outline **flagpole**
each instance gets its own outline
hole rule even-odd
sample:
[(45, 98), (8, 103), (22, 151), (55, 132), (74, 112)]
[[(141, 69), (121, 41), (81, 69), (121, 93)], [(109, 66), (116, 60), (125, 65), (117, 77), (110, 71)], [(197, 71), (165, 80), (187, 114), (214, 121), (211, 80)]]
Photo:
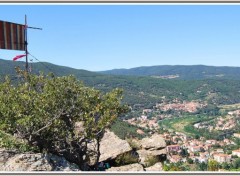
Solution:
[(28, 69), (28, 53), (27, 44), (28, 46), (27, 37), (27, 17), (25, 14), (25, 47), (26, 61), (26, 72), (30, 71)]

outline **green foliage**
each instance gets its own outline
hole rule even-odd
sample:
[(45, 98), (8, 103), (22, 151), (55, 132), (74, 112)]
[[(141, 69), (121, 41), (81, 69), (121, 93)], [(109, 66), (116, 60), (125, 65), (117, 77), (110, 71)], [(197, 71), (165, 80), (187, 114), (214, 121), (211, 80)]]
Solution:
[(130, 152), (126, 152), (128, 153), (124, 153), (118, 156), (117, 157), (115, 160), (116, 165), (119, 166), (130, 164), (137, 163), (139, 161), (138, 157), (137, 157)]
[(197, 165), (197, 170), (200, 171), (207, 171), (208, 166), (207, 163), (203, 162), (202, 162), (198, 164)]
[(209, 160), (208, 163), (208, 171), (218, 171), (219, 167), (219, 163), (217, 161), (213, 160)]
[(178, 75), (180, 76), (175, 79), (182, 79), (186, 80), (193, 79), (199, 79), (214, 78), (223, 79), (227, 78), (234, 79), (239, 79), (238, 74), (239, 76), (240, 72), (239, 68), (227, 67), (216, 67), (200, 65), (186, 66), (182, 65), (172, 66), (165, 65), (163, 66), (150, 66), (144, 67), (146, 66), (128, 69), (115, 69), (106, 71), (102, 71), (102, 73), (116, 75), (125, 75), (146, 76), (153, 76), (157, 77), (159, 74), (159, 76), (168, 75)]
[[(20, 138), (25, 139), (30, 146), (36, 146), (42, 151), (51, 152), (60, 155), (64, 155), (67, 159), (80, 165), (82, 164), (86, 153), (86, 141), (90, 139), (98, 139), (101, 133), (114, 122), (117, 117), (128, 110), (127, 106), (121, 104), (122, 95), (122, 91), (118, 89), (113, 90), (107, 93), (102, 93), (98, 90), (91, 88), (85, 86), (74, 77), (73, 76), (59, 77), (55, 77), (52, 75), (45, 76), (41, 73), (39, 76), (26, 74), (25, 72), (19, 71), (21, 78), (14, 87), (9, 78), (5, 79), (4, 83), (0, 84), (0, 130), (4, 131), (12, 135), (14, 134)], [(75, 124), (81, 121), (84, 125), (84, 131), (80, 132), (76, 131)]]
[(186, 148), (182, 148), (180, 154), (182, 157), (186, 157), (190, 155), (189, 154)]
[(187, 158), (187, 162), (190, 164), (193, 164), (193, 160), (191, 158)]
[(138, 128), (137, 127), (130, 124), (119, 119), (117, 119), (111, 126), (111, 131), (113, 131), (119, 138), (123, 139), (132, 138), (136, 138), (141, 139), (147, 136), (145, 135), (138, 134), (137, 132), (136, 132)]
[(189, 168), (184, 166), (182, 162), (177, 162), (179, 163), (174, 163), (164, 164), (163, 169), (165, 171), (188, 171), (189, 169)]
[(29, 146), (26, 142), (22, 140), (18, 140), (9, 134), (7, 134), (2, 131), (0, 131), (0, 148), (13, 149), (17, 149), (21, 152), (34, 151), (39, 151), (36, 148)]
[[(131, 105), (140, 104), (146, 107), (152, 107), (156, 103), (160, 101), (162, 96), (166, 96), (166, 100), (171, 100), (177, 98), (181, 100), (201, 100), (209, 102), (209, 104), (232, 104), (240, 102), (240, 96), (239, 92), (240, 87), (238, 74), (234, 75), (235, 80), (230, 80), (231, 76), (222, 77), (221, 79), (215, 78), (217, 79), (195, 80), (198, 79), (197, 75), (193, 76), (197, 71), (193, 69), (195, 67), (187, 67), (186, 70), (182, 70), (188, 78), (187, 80), (167, 80), (145, 76), (138, 77), (134, 76), (105, 75), (98, 73), (58, 66), (47, 63), (43, 63), (57, 76), (65, 76), (70, 74), (75, 75), (77, 79), (82, 80), (86, 85), (97, 88), (102, 91), (107, 92), (117, 87), (124, 89), (124, 97), (123, 101)], [(23, 62), (13, 62), (0, 60), (0, 65), (4, 65), (0, 71), (0, 77), (7, 74), (11, 75), (11, 78), (17, 80), (18, 78), (14, 71), (14, 66), (22, 66)], [(41, 71), (47, 72), (50, 71), (40, 63), (33, 64), (33, 69), (34, 73)], [(218, 111), (214, 111), (210, 110), (205, 112), (214, 114)], [(174, 74), (173, 68), (167, 71), (170, 74)]]
[(235, 159), (235, 160), (232, 164), (233, 169), (239, 169), (240, 167), (240, 158), (239, 158)]

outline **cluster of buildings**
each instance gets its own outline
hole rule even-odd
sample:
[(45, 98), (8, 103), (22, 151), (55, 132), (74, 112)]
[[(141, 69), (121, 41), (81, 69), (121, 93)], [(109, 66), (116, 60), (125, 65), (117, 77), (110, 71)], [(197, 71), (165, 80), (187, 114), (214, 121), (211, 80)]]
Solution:
[(201, 103), (192, 101), (188, 102), (189, 101), (184, 101), (182, 102), (176, 99), (176, 100), (172, 102), (174, 103), (165, 103), (157, 104), (156, 107), (161, 110), (164, 111), (172, 110), (177, 111), (187, 112), (192, 113), (196, 112), (197, 110), (202, 108), (207, 105)]
[[(229, 151), (226, 153), (223, 148), (230, 145), (237, 145), (231, 140), (226, 138), (226, 139), (219, 141), (213, 139), (211, 140), (206, 140), (203, 136), (198, 139), (194, 139), (190, 137), (183, 133), (175, 132), (171, 130), (168, 130), (162, 134), (162, 136), (168, 144), (167, 149), (168, 154), (167, 157), (170, 163), (187, 162), (188, 159), (190, 159), (194, 162), (207, 163), (209, 159), (213, 159), (220, 163), (232, 161), (234, 157), (240, 157), (240, 148), (236, 150)], [(191, 101), (193, 102), (186, 102), (188, 101), (181, 102), (176, 99), (170, 103), (164, 103), (158, 104), (152, 109), (143, 109), (142, 114), (138, 117), (132, 118), (125, 121), (133, 125), (143, 128), (147, 128), (151, 130), (155, 130), (159, 129), (158, 120), (165, 118), (170, 114), (157, 114), (156, 111), (164, 111), (173, 110), (179, 112), (186, 112), (193, 113), (197, 111), (197, 110), (206, 106), (207, 105), (202, 103)], [(240, 115), (240, 110), (236, 110), (228, 113), (227, 117), (221, 117), (208, 121), (194, 124), (194, 127), (200, 129), (204, 128), (210, 132), (213, 130), (218, 130), (222, 131), (229, 130), (235, 128), (237, 122)], [(140, 134), (144, 134), (144, 131), (139, 128), (136, 132)], [(240, 133), (234, 133), (233, 136), (240, 139)], [(154, 114), (154, 117), (148, 118), (150, 114)], [(183, 155), (184, 151), (188, 155)]]
[[(159, 127), (158, 123), (158, 119), (155, 117), (154, 117), (150, 119), (146, 118), (148, 117), (144, 115), (141, 116), (136, 118), (132, 118), (127, 120), (123, 120), (125, 121), (132, 125), (137, 126), (142, 128), (146, 128), (151, 130), (158, 129)], [(141, 130), (140, 130), (137, 131), (140, 135), (142, 133)], [(140, 131), (140, 133), (138, 132)]]
[[(173, 163), (182, 162), (186, 162), (187, 158), (192, 159), (193, 162), (197, 162), (201, 163), (203, 162), (207, 163), (209, 159), (213, 159), (220, 163), (226, 162), (230, 162), (232, 160), (232, 156), (236, 156), (240, 157), (240, 147), (238, 150), (234, 150), (233, 149), (232, 154), (227, 154), (223, 151), (224, 146), (231, 145), (235, 145), (235, 143), (229, 139), (225, 139), (221, 141), (213, 140), (206, 140), (202, 137), (199, 139), (193, 139), (186, 136), (185, 134), (181, 133), (173, 133), (165, 132), (162, 136), (164, 137), (166, 141), (170, 140), (173, 144), (167, 146), (168, 158), (169, 162)], [(187, 156), (182, 156), (183, 150), (187, 151)], [(219, 148), (213, 147), (215, 146), (219, 146)]]
[(211, 131), (216, 130), (222, 131), (229, 130), (233, 129), (236, 125), (236, 121), (237, 122), (235, 117), (231, 116), (226, 116), (225, 118), (221, 117), (214, 119), (214, 123), (210, 123), (213, 121), (205, 122), (203, 122), (194, 124), (194, 127), (200, 129), (204, 129), (202, 128), (206, 129), (211, 132)]
[[(200, 104), (202, 103), (192, 101), (190, 102), (184, 101), (182, 102), (177, 99), (176, 99), (171, 102), (173, 103), (167, 103), (155, 104), (157, 105), (152, 108), (154, 109), (144, 109), (143, 108), (142, 113), (139, 117), (135, 117), (130, 119), (124, 120), (130, 124), (144, 128), (149, 128), (147, 129), (153, 130), (158, 128), (158, 120), (167, 118), (171, 118), (173, 116), (170, 114), (159, 114), (159, 111), (166, 111), (171, 109), (177, 112), (186, 112), (193, 113), (197, 111), (198, 109), (203, 107), (207, 105), (203, 104)], [(155, 116), (150, 118), (148, 118), (148, 115), (152, 113), (155, 113)]]

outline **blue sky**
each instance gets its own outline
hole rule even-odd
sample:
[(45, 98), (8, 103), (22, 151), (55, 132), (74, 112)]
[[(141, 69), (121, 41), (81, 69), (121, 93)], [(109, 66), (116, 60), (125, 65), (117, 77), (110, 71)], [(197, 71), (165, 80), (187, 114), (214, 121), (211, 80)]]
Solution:
[[(43, 31), (28, 29), (29, 52), (41, 61), (45, 61), (55, 64), (93, 71), (97, 71), (118, 68), (129, 68), (141, 66), (162, 65), (194, 65), (198, 64), (220, 66), (240, 66), (240, 5), (0, 5), (0, 20), (8, 21), (18, 23), (24, 23), (24, 15), (28, 15), (28, 25), (43, 28)], [(16, 55), (25, 53), (21, 51), (0, 50), (0, 58), (10, 60)]]

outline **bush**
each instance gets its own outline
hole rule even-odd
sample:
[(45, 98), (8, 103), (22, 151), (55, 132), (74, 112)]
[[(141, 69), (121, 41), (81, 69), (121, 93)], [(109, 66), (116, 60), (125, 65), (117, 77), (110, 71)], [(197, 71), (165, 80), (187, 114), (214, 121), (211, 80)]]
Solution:
[(2, 131), (0, 131), (0, 148), (13, 149), (17, 149), (21, 152), (32, 151), (38, 152), (37, 148), (33, 147), (29, 145), (24, 141), (20, 140), (18, 140), (14, 137), (9, 134), (7, 134)]
[(190, 164), (193, 164), (193, 160), (191, 158), (187, 158), (187, 162)]
[[(0, 84), (0, 130), (23, 139), (27, 141), (28, 145), (36, 147), (41, 151), (49, 152), (63, 156), (68, 160), (77, 164), (81, 167), (85, 162), (88, 139), (96, 139), (99, 141), (104, 130), (112, 124), (119, 115), (127, 111), (127, 107), (121, 104), (122, 95), (122, 91), (117, 89), (105, 94), (99, 91), (89, 87), (85, 87), (82, 83), (72, 76), (58, 77), (51, 75), (46, 76), (42, 74), (38, 75), (31, 75), (19, 70), (20, 81), (14, 84), (7, 77), (4, 83)], [(75, 124), (82, 121), (85, 129), (80, 133), (76, 131)]]

